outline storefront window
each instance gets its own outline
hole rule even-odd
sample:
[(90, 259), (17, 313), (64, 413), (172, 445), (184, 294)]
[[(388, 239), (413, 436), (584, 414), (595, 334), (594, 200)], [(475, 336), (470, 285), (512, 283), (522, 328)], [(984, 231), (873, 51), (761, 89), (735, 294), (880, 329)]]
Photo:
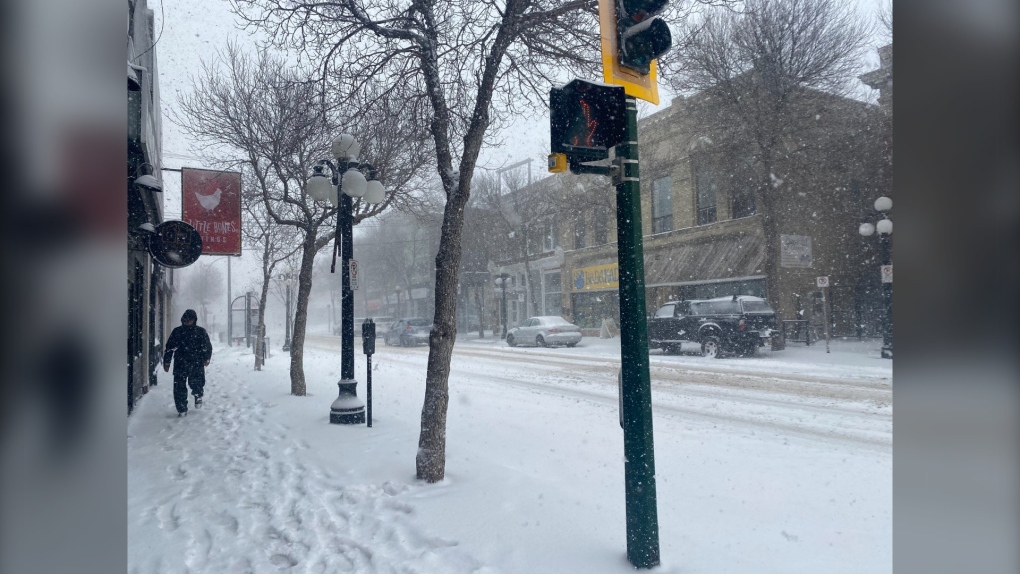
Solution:
[(603, 319), (612, 318), (619, 326), (619, 295), (617, 291), (597, 291), (573, 293), (571, 299), (573, 314), (573, 323), (584, 328), (597, 328), (601, 327)]
[(587, 229), (586, 228), (585, 211), (579, 211), (575, 214), (574, 227), (574, 235), (575, 239), (574, 248), (579, 249), (586, 246), (585, 242)]
[(543, 285), (544, 297), (542, 314), (558, 316), (562, 314), (562, 307), (561, 272), (555, 272), (553, 273), (547, 273), (543, 275)]

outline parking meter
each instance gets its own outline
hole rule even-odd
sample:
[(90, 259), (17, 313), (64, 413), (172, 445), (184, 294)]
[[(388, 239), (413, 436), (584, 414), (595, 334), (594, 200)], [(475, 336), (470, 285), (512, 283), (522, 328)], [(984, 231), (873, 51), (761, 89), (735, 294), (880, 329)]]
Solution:
[(369, 318), (364, 321), (362, 325), (362, 332), (363, 352), (368, 355), (374, 354), (375, 350), (376, 326), (374, 322)]
[(371, 359), (375, 349), (375, 340), (376, 336), (375, 329), (375, 324), (370, 317), (362, 323), (362, 331), (363, 351), (367, 356), (367, 375), (366, 377), (367, 391), (366, 397), (367, 401), (367, 426), (372, 428), (372, 370)]

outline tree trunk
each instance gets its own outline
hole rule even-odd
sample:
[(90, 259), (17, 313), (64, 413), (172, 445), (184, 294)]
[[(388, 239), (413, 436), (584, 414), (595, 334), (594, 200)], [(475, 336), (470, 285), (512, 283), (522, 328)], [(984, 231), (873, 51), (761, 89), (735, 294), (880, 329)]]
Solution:
[(272, 268), (263, 272), (263, 280), (260, 293), (256, 343), (255, 352), (255, 371), (261, 371), (265, 361), (265, 357), (263, 352), (266, 329), (265, 322), (265, 310), (267, 302), (271, 276)]
[(298, 289), (291, 345), (291, 363), (290, 367), (291, 385), (291, 395), (306, 396), (306, 385), (303, 367), (303, 349), (307, 325), (309, 297), (312, 285), (312, 272), (314, 257), (317, 251), (315, 245), (315, 233), (306, 233), (299, 272)]
[(457, 271), (460, 265), (463, 222), (462, 213), (468, 194), (457, 189), (451, 196), (446, 205), (440, 245), (436, 258), (436, 278), (434, 323), (430, 336), (430, 350), (427, 367), (426, 388), (416, 465), (417, 477), (431, 483), (441, 481), (445, 475), (446, 422), (449, 399), (448, 381), (453, 348), (456, 336)]
[(772, 350), (785, 350), (785, 339), (783, 334), (781, 310), (782, 294), (779, 276), (781, 270), (780, 259), (780, 237), (778, 225), (778, 218), (774, 212), (773, 197), (772, 162), (766, 158), (763, 162), (764, 173), (760, 197), (756, 199), (761, 207), (762, 222), (765, 247), (765, 261), (764, 270), (766, 278), (766, 287), (767, 299), (775, 311), (776, 327), (779, 331), (779, 336), (772, 338)]
[(483, 289), (479, 286), (475, 286), (475, 300), (478, 312), (479, 322), (479, 338), (484, 340), (485, 323), (484, 312)]

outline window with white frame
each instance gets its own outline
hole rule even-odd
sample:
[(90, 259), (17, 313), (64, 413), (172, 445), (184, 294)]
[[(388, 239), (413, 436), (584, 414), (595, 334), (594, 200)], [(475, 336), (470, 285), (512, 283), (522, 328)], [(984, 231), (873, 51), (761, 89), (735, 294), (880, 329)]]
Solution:
[(653, 181), (652, 196), (652, 233), (660, 233), (673, 230), (673, 215), (672, 184), (671, 177), (667, 176)]
[(558, 316), (562, 314), (562, 298), (561, 273), (557, 270), (556, 272), (546, 273), (543, 276), (543, 307), (542, 314)]
[(705, 153), (701, 153), (695, 157), (693, 163), (696, 194), (697, 224), (702, 225), (713, 223), (717, 220), (716, 207), (716, 202), (718, 187), (718, 177), (714, 167)]

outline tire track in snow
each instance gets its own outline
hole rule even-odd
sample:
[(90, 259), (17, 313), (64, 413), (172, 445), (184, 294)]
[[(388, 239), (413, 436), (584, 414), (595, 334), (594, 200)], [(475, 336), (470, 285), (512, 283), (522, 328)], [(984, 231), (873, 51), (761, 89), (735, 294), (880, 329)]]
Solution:
[[(790, 381), (772, 375), (762, 380), (743, 372), (664, 369), (652, 367), (653, 402), (656, 414), (760, 428), (818, 439), (835, 440), (884, 450), (890, 447), (892, 438), (891, 391), (888, 384), (858, 385), (856, 381), (808, 383), (796, 380)], [(617, 408), (616, 374), (620, 362), (572, 357), (562, 361), (551, 355), (523, 357), (518, 353), (470, 349), (467, 353), (458, 348), (454, 352), (452, 378), (472, 377), (551, 394), (564, 395), (590, 400)], [(377, 357), (376, 362), (387, 360), (421, 367), (426, 355), (415, 349), (396, 348), (396, 352)], [(308, 342), (317, 347), (329, 349), (337, 345), (336, 339), (322, 338)], [(478, 358), (507, 363), (506, 368), (496, 371), (491, 365), (472, 363)], [(548, 367), (555, 367), (558, 372), (552, 378)], [(578, 377), (578, 370), (588, 373), (588, 377)]]

